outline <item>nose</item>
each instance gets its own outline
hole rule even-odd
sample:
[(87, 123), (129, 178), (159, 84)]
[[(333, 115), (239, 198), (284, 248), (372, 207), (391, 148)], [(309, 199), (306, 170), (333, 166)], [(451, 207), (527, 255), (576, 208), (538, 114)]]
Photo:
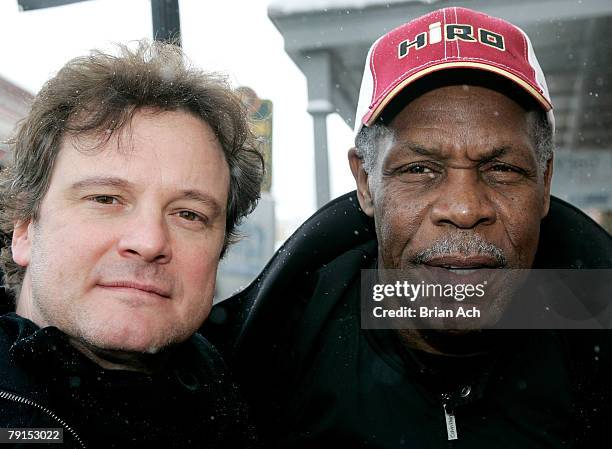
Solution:
[(446, 179), (432, 208), (431, 217), (434, 224), (440, 226), (452, 226), (462, 229), (471, 229), (481, 225), (490, 225), (496, 222), (496, 212), (494, 206), (487, 195), (486, 186), (480, 179), (476, 170), (455, 168), (448, 170)]
[(118, 244), (118, 250), (121, 256), (127, 258), (138, 259), (144, 262), (165, 264), (171, 260), (172, 255), (169, 232), (162, 211), (156, 213), (154, 209), (144, 206), (133, 211), (127, 219), (121, 232), (121, 237)]

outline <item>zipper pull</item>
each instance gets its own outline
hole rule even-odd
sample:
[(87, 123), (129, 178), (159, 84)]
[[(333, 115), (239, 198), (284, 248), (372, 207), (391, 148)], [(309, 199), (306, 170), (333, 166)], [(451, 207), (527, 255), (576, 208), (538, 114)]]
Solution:
[(455, 417), (454, 413), (447, 411), (446, 403), (443, 403), (443, 408), (445, 417), (448, 439), (449, 440), (457, 440), (458, 436), (456, 424)]

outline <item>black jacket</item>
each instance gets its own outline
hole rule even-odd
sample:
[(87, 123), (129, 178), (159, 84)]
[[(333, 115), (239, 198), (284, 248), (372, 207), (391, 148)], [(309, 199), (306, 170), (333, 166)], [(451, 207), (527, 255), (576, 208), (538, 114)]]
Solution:
[[(360, 330), (358, 314), (359, 269), (371, 267), (377, 251), (373, 222), (360, 211), (354, 192), (331, 202), (312, 217), (283, 245), (256, 281), (243, 292), (218, 305), (202, 331), (218, 345), (237, 373), (265, 439), (270, 443), (288, 447), (566, 447), (603, 447), (602, 434), (609, 416), (610, 390), (609, 332), (509, 332), (496, 334), (500, 341), (494, 357), (458, 363), (407, 350), (398, 344), (393, 332)], [(553, 197), (549, 215), (543, 220), (535, 268), (611, 268), (612, 243), (609, 235), (577, 209)], [(459, 440), (448, 441), (443, 405), (455, 414)]]
[[(251, 447), (253, 443), (253, 430), (247, 418), (246, 407), (239, 397), (237, 389), (227, 376), (227, 370), (220, 356), (205, 339), (197, 335), (174, 349), (168, 364), (170, 368), (151, 375), (128, 371), (102, 369), (73, 348), (68, 342), (66, 335), (54, 327), (38, 328), (33, 322), (12, 313), (0, 317), (0, 428), (63, 428), (64, 445), (51, 444), (47, 447), (88, 448), (176, 447), (231, 448)], [(45, 447), (37, 443), (34, 448)]]

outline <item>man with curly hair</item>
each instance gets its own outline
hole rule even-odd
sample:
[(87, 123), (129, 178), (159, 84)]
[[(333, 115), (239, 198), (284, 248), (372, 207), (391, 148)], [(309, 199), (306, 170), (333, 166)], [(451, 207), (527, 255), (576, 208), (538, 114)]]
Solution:
[(195, 333), (211, 311), (218, 262), (236, 235), (236, 224), (256, 207), (264, 165), (240, 102), (222, 77), (189, 67), (180, 49), (172, 44), (141, 41), (134, 47), (120, 46), (118, 56), (97, 51), (67, 63), (41, 90), (11, 143), (12, 163), (2, 174), (0, 219), (3, 235), (2, 265), (5, 288), (15, 296), (14, 311), (0, 317), (0, 428), (62, 428), (64, 443), (72, 447), (250, 447), (254, 437), (244, 407), (219, 355), (207, 341)]

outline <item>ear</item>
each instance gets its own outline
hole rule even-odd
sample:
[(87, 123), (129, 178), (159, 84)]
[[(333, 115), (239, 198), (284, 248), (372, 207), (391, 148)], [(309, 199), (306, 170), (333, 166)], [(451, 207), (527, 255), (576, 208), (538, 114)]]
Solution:
[(12, 238), (12, 243), (11, 247), (13, 260), (19, 265), (26, 268), (30, 263), (31, 253), (32, 231), (31, 226), (32, 224), (31, 219), (23, 222), (17, 222), (14, 227)]
[(544, 218), (548, 214), (550, 206), (550, 196), (551, 186), (553, 171), (553, 162), (554, 156), (553, 154), (547, 162), (546, 167), (544, 174), (544, 191), (542, 215), (541, 218)]
[(349, 164), (357, 186), (357, 196), (361, 207), (365, 214), (371, 217), (374, 217), (374, 210), (373, 203), (368, 184), (368, 175), (363, 166), (363, 160), (357, 153), (356, 148), (351, 148), (348, 153)]

